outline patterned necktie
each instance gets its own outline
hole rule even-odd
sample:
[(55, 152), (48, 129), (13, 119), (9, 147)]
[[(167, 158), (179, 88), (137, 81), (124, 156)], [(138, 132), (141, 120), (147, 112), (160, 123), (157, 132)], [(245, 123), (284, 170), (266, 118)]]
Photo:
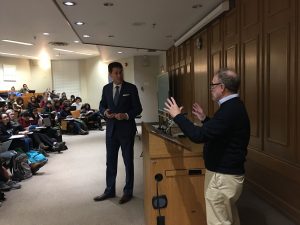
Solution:
[(115, 93), (113, 101), (114, 101), (115, 106), (118, 104), (119, 96), (120, 95), (119, 90), (119, 86), (115, 86)]

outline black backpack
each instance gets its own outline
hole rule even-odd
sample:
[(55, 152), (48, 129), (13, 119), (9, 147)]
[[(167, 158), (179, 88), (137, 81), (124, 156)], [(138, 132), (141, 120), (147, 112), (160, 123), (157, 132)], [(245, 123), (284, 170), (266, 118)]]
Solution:
[(12, 180), (16, 181), (20, 181), (32, 177), (33, 174), (32, 173), (31, 168), (28, 163), (28, 158), (26, 154), (24, 153), (19, 153), (14, 157), (12, 158), (11, 167), (10, 169), (12, 174)]

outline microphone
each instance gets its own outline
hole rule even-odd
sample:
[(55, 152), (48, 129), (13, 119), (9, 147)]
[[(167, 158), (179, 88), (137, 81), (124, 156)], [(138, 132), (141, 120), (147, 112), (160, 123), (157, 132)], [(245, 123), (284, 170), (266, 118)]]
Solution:
[[(174, 124), (175, 123), (173, 119), (169, 119), (168, 124), (169, 122), (169, 124), (166, 129), (165, 132), (167, 133), (169, 130)], [(180, 114), (184, 116), (185, 116), (189, 113), (186, 112), (184, 113)]]

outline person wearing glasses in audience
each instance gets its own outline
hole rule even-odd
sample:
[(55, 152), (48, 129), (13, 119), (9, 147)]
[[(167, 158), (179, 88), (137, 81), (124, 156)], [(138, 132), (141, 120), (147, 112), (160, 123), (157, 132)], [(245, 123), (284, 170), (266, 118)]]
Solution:
[(206, 168), (204, 190), (206, 206), (207, 224), (212, 225), (221, 224), (236, 225), (240, 225), (236, 203), (242, 191), (245, 171), (244, 164), (246, 159), (247, 151), (250, 135), (250, 124), (248, 115), (245, 107), (238, 95), (238, 91), (240, 83), (240, 76), (233, 71), (228, 69), (222, 69), (214, 75), (211, 85), (211, 95), (213, 100), (219, 104), (219, 108), (211, 118), (205, 115), (204, 111), (199, 104), (194, 103), (192, 113), (204, 124), (200, 127), (195, 125), (182, 114), (182, 107), (178, 106), (174, 98), (167, 99), (165, 109), (171, 116), (181, 129), (186, 136), (192, 141), (198, 143), (204, 143), (203, 155)]

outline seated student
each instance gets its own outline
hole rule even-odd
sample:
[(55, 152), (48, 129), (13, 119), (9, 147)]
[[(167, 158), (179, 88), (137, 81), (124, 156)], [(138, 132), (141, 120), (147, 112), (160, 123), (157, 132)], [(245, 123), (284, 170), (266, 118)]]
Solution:
[(48, 155), (44, 150), (60, 151), (64, 149), (65, 145), (65, 143), (63, 142), (57, 142), (45, 134), (39, 132), (35, 132), (35, 130), (31, 128), (35, 128), (34, 124), (31, 124), (31, 121), (34, 121), (30, 118), (30, 114), (26, 111), (24, 111), (19, 119), (19, 122), (23, 129), (26, 130), (31, 131), (32, 129), (33, 133), (28, 135), (33, 139), (35, 146), (38, 146), (40, 151), (46, 156)]
[(32, 110), (35, 108), (39, 108), (39, 104), (38, 104), (35, 96), (31, 96), (30, 98), (30, 102), (29, 100), (27, 108), (29, 113), (32, 113)]
[[(87, 127), (83, 121), (79, 119), (74, 119), (69, 121), (69, 125), (70, 124), (72, 128), (73, 126), (72, 132), (76, 134), (85, 135), (89, 133)], [(59, 115), (59, 119), (60, 121), (67, 118), (72, 118), (72, 116), (70, 110), (70, 106), (68, 102), (66, 100), (63, 104), (62, 109)]]
[(25, 137), (12, 139), (12, 143), (10, 145), (9, 149), (15, 150), (13, 149), (19, 148), (26, 152), (32, 149), (32, 139), (27, 136), (28, 132), (23, 130), (22, 127), (18, 126), (13, 126), (8, 115), (5, 113), (1, 113), (0, 118), (0, 142), (4, 142), (8, 140), (13, 135), (22, 134), (26, 136), (23, 136)]
[(71, 103), (74, 103), (75, 101), (75, 96), (73, 95), (71, 95), (70, 98)]
[(13, 110), (19, 114), (24, 110), (24, 101), (22, 97), (17, 97), (17, 98), (13, 104)]
[(54, 99), (53, 107), (56, 112), (57, 113), (61, 111), (62, 105), (60, 101), (61, 100), (56, 99), (55, 101)]
[(50, 95), (49, 92), (44, 92), (42, 98), (39, 103), (40, 107), (40, 108), (44, 108), (49, 100), (51, 101)]
[(74, 101), (71, 106), (76, 106), (76, 110), (81, 110), (81, 105), (82, 99), (80, 97), (76, 97), (75, 99), (75, 103)]
[(61, 103), (62, 104), (66, 99), (67, 101), (67, 97), (65, 92), (62, 92), (61, 95), (60, 99), (59, 99)]
[(21, 93), (17, 91), (16, 91), (14, 86), (12, 86), (10, 91), (8, 93), (9, 95), (13, 94), (18, 97), (23, 95), (21, 94), (23, 93)]
[(21, 88), (19, 92), (24, 94), (29, 93), (29, 89), (30, 90), (27, 85), (28, 84), (23, 84), (23, 87)]
[(14, 103), (16, 99), (16, 95), (14, 94), (9, 94), (7, 99), (6, 100), (7, 106), (8, 104), (8, 109), (13, 109), (13, 103)]
[(4, 101), (3, 103), (5, 104), (1, 104), (0, 109), (0, 113), (4, 113), (8, 110), (8, 106)]
[(91, 109), (90, 104), (86, 103), (82, 105), (81, 110), (81, 117), (84, 117), (87, 124), (93, 123), (98, 125), (99, 129), (99, 130), (103, 131), (104, 129), (102, 127), (101, 120), (101, 116), (99, 112), (95, 112), (95, 110)]
[[(40, 130), (40, 132), (47, 135), (48, 137), (53, 138), (58, 142), (62, 142), (62, 137), (60, 129), (60, 127), (56, 127), (48, 126), (46, 124), (46, 127)], [(30, 115), (31, 116), (31, 120), (30, 120), (31, 125), (44, 126), (44, 122), (43, 122), (45, 118), (42, 117), (38, 112), (37, 108), (35, 108)], [(67, 150), (67, 147), (66, 148)]]

